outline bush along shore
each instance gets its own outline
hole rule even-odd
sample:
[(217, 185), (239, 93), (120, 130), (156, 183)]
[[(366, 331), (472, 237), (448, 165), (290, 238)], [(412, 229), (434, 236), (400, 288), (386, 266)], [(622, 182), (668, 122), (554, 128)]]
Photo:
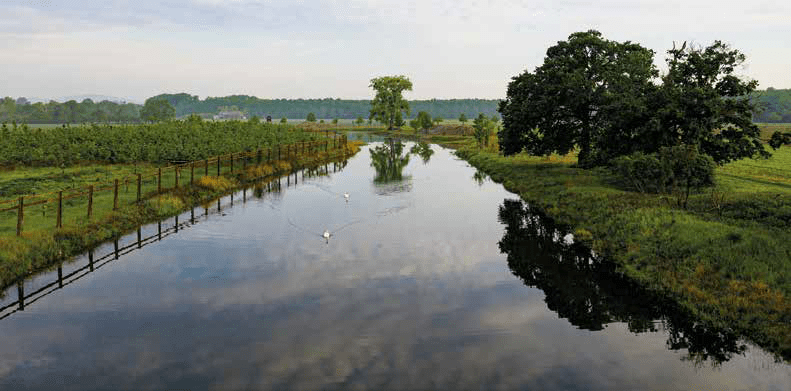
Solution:
[[(665, 294), (690, 311), (705, 324), (731, 330), (773, 353), (780, 359), (791, 360), (791, 232), (787, 229), (791, 218), (791, 191), (787, 183), (774, 181), (774, 187), (762, 188), (743, 185), (761, 181), (762, 175), (751, 175), (749, 170), (759, 163), (740, 162), (717, 169), (717, 186), (699, 189), (679, 203), (680, 195), (639, 192), (626, 189), (608, 168), (583, 169), (577, 166), (576, 158), (568, 156), (536, 157), (520, 154), (506, 158), (493, 151), (469, 146), (456, 150), (458, 155), (530, 204), (542, 210), (559, 224), (570, 227), (577, 241), (585, 243), (595, 252), (614, 260), (620, 272), (648, 288)], [(778, 150), (773, 160), (791, 159), (791, 147)]]
[(234, 173), (217, 176), (204, 176), (192, 183), (168, 190), (149, 194), (140, 202), (123, 205), (113, 212), (88, 222), (68, 225), (55, 229), (31, 229), (18, 236), (0, 237), (0, 286), (7, 287), (22, 279), (44, 270), (71, 257), (86, 251), (104, 242), (135, 230), (139, 226), (181, 213), (191, 207), (227, 194), (251, 182), (271, 180), (288, 175), (298, 169), (315, 167), (332, 162), (342, 161), (358, 152), (362, 143), (351, 141), (336, 148), (305, 155), (298, 155), (288, 160), (277, 160), (257, 165), (250, 165)]

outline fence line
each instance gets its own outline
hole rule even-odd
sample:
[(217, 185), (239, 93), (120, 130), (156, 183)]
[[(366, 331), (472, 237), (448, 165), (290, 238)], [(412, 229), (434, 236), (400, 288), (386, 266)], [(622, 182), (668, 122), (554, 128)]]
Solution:
[[(196, 179), (214, 174), (218, 176), (246, 170), (249, 164), (258, 165), (275, 161), (292, 161), (314, 153), (327, 152), (344, 147), (348, 141), (345, 135), (336, 136), (332, 138), (318, 141), (304, 141), (291, 144), (280, 144), (267, 148), (215, 156), (204, 159), (179, 163), (157, 168), (155, 172), (140, 173), (73, 189), (62, 190), (45, 193), (20, 196), (16, 200), (12, 199), (0, 201), (0, 213), (16, 212), (16, 235), (21, 236), (25, 223), (25, 210), (38, 206), (42, 206), (42, 216), (45, 217), (50, 205), (55, 204), (55, 228), (62, 228), (67, 207), (74, 206), (74, 201), (87, 196), (87, 207), (83, 216), (89, 221), (94, 215), (95, 201), (107, 205), (101, 209), (118, 210), (120, 202), (133, 203), (142, 201), (144, 197), (152, 192), (155, 184), (155, 194), (160, 194), (167, 190), (176, 189), (185, 184), (193, 184)], [(99, 198), (99, 193), (104, 193), (112, 191), (112, 201)], [(128, 194), (130, 183), (136, 187), (134, 197)], [(81, 220), (81, 218), (72, 214), (71, 219)], [(120, 191), (122, 183), (126, 190)], [(16, 203), (12, 206), (2, 207), (11, 203)], [(148, 184), (149, 190), (144, 192)]]
[[(136, 229), (136, 239), (124, 245), (119, 244), (123, 238), (134, 234), (117, 237), (112, 240), (113, 250), (101, 256), (96, 256), (96, 249), (87, 250), (87, 263), (65, 274), (63, 268), (66, 262), (57, 263), (57, 276), (42, 286), (26, 291), (24, 282), (31, 276), (44, 274), (40, 272), (29, 273), (0, 289), (5, 290), (16, 285), (17, 300), (4, 303), (0, 300), (0, 321), (20, 311), (24, 311), (30, 305), (73, 283), (109, 263), (118, 260), (121, 256), (131, 253), (171, 235), (176, 234), (181, 230), (199, 222), (201, 217), (207, 217), (213, 213), (222, 213), (222, 200), (228, 196), (222, 196), (217, 198), (216, 212), (214, 206), (210, 209), (208, 203), (201, 207), (193, 205), (190, 209), (190, 214), (186, 221), (179, 222), (179, 218), (186, 212), (172, 217), (174, 221), (170, 227), (163, 227), (163, 223), (171, 218), (157, 220), (157, 231), (143, 238), (141, 226)], [(252, 190), (251, 195), (260, 199), (263, 195), (255, 195), (257, 190), (262, 193), (279, 192), (283, 190), (282, 177), (267, 182), (265, 187), (263, 183), (242, 187), (242, 202), (246, 203), (248, 199), (248, 191)], [(303, 184), (307, 177), (330, 173), (329, 165), (325, 164), (324, 169), (318, 168), (306, 170), (301, 170)], [(229, 193), (230, 204), (226, 203), (224, 207), (234, 207), (234, 195), (239, 190)], [(286, 186), (291, 187), (291, 173), (286, 177)], [(344, 168), (334, 163), (332, 173)], [(299, 171), (295, 171), (293, 185), (296, 186)], [(195, 209), (203, 209), (203, 214), (196, 214)]]

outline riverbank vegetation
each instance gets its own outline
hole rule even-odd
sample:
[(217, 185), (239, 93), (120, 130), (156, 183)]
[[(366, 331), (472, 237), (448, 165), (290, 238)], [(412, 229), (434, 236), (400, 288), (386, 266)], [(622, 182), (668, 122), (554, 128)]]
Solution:
[[(344, 158), (358, 152), (358, 143), (343, 144), (339, 139), (325, 139), (324, 134), (309, 132), (286, 126), (234, 121), (213, 123), (191, 118), (184, 121), (174, 121), (152, 125), (68, 127), (32, 130), (23, 127), (4, 127), (5, 138), (0, 141), (0, 148), (11, 154), (28, 154), (28, 159), (15, 161), (13, 157), (3, 155), (4, 168), (0, 173), (0, 191), (6, 211), (0, 214), (0, 285), (4, 285), (16, 278), (44, 267), (54, 260), (70, 256), (140, 225), (177, 212), (200, 201), (234, 189), (251, 180), (288, 174), (292, 170)], [(18, 196), (25, 197), (24, 224), (18, 217)], [(233, 150), (234, 154), (208, 159), (211, 153)], [(178, 170), (173, 166), (162, 167), (167, 163), (182, 163)], [(182, 164), (196, 159), (198, 164)]]
[(680, 208), (664, 195), (624, 190), (617, 176), (605, 168), (585, 169), (578, 166), (574, 155), (537, 157), (523, 153), (510, 157), (468, 146), (457, 151), (460, 156), (520, 196), (531, 205), (544, 211), (558, 223), (572, 228), (577, 239), (590, 245), (596, 253), (607, 255), (619, 264), (622, 272), (647, 286), (667, 293), (692, 310), (705, 321), (735, 330), (786, 359), (791, 358), (791, 238), (788, 227), (791, 222), (791, 147), (782, 147), (768, 160), (744, 160), (719, 167), (715, 170), (715, 186), (691, 194), (687, 209)]

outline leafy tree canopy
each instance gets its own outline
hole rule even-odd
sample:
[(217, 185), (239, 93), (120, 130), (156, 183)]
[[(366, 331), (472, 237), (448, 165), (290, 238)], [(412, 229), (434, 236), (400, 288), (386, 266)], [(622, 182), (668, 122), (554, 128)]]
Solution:
[(412, 83), (406, 76), (400, 75), (398, 76), (385, 76), (371, 79), (369, 87), (373, 88), (376, 92), (375, 96), (371, 103), (370, 117), (388, 125), (388, 129), (393, 129), (396, 117), (396, 113), (405, 111), (408, 116), (410, 111), (408, 102), (402, 97), (402, 91), (412, 91)]
[(160, 99), (148, 98), (140, 112), (141, 119), (144, 121), (157, 122), (165, 121), (175, 117), (175, 108), (166, 100)]
[(417, 116), (415, 120), (416, 129), (423, 129), (427, 134), (429, 129), (433, 126), (433, 122), (430, 114), (424, 111), (420, 111)]
[(749, 98), (757, 86), (757, 81), (741, 79), (733, 74), (745, 59), (745, 55), (717, 40), (711, 45), (704, 48), (683, 45), (668, 51), (668, 72), (662, 79), (662, 83), (655, 96), (652, 111), (654, 115), (652, 126), (645, 138), (655, 148), (685, 144), (699, 146), (701, 152), (710, 156), (719, 164), (735, 160), (757, 156), (768, 157), (768, 153), (761, 144), (759, 128), (751, 121), (756, 108)]
[(517, 76), (509, 83), (506, 100), (500, 103), (499, 110), (503, 116), (503, 129), (499, 132), (501, 149), (507, 156), (524, 150), (532, 154), (568, 153), (575, 148), (579, 149), (578, 161), (583, 166), (603, 165), (616, 157), (638, 152), (655, 153), (661, 148), (683, 145), (693, 146), (719, 164), (747, 157), (768, 156), (759, 139), (759, 130), (751, 120), (756, 108), (750, 99), (758, 82), (738, 78), (733, 73), (745, 59), (744, 55), (719, 41), (705, 48), (682, 47), (669, 50), (668, 71), (661, 79), (653, 63), (653, 51), (628, 41), (621, 43), (603, 39), (598, 31), (571, 34), (570, 38), (548, 49), (544, 63), (533, 72), (527, 71)]
[(653, 51), (628, 41), (621, 43), (604, 39), (598, 31), (591, 30), (570, 35), (567, 41), (561, 41), (549, 48), (543, 64), (533, 72), (526, 71), (514, 78), (508, 87), (506, 99), (500, 103), (499, 110), (503, 116), (504, 127), (500, 133), (500, 147), (507, 156), (525, 150), (534, 154), (567, 153), (577, 146), (579, 150), (579, 160), (582, 165), (594, 165), (599, 158), (593, 154), (600, 151), (596, 147), (606, 147), (601, 136), (611, 132), (627, 133), (634, 124), (646, 111), (644, 93), (652, 87), (651, 79), (657, 75), (653, 62)]

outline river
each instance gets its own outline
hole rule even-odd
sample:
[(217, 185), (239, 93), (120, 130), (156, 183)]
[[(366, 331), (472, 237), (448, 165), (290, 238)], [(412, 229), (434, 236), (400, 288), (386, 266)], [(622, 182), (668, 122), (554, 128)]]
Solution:
[[(275, 185), (246, 189), (123, 237), (8, 290), (0, 300), (0, 375), (0, 390), (213, 389), (418, 389), (665, 390), (698, 389), (737, 390), (791, 390), (791, 367), (728, 332), (703, 327), (662, 298), (645, 291), (616, 274), (611, 265), (573, 242), (573, 237), (441, 146), (413, 150), (411, 141), (399, 150), (377, 141), (341, 165), (327, 165), (322, 172), (301, 172)], [(41, 290), (20, 304), (16, 298)], [(379, 156), (372, 166), (371, 147)]]

